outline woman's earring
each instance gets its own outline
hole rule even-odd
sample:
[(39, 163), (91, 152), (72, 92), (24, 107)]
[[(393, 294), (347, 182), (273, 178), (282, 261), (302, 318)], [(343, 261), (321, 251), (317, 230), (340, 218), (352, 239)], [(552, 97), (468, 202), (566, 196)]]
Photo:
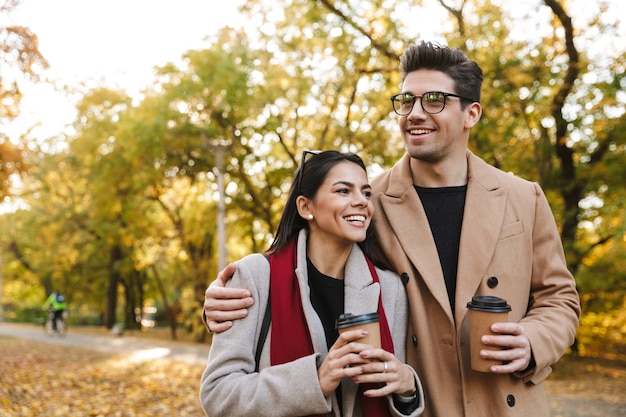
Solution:
[(308, 219), (313, 220), (314, 217), (313, 214), (309, 214), (308, 217)]

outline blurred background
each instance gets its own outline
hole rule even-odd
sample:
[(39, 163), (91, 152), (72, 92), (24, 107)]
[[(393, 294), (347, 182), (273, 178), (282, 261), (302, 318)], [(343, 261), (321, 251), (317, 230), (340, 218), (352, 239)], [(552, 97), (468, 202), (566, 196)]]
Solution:
[(576, 278), (584, 311), (574, 354), (626, 359), (626, 116), (626, 3), (620, 0), (410, 0), (250, 0), (245, 2), (179, 1), (0, 0), (0, 307), (0, 321), (33, 323), (46, 316), (41, 306), (53, 288), (62, 292), (68, 304), (70, 325), (137, 328), (166, 327), (172, 339), (187, 335), (200, 342), (209, 339), (199, 318), (206, 287), (225, 263), (268, 247), (302, 149), (337, 149), (356, 152), (364, 158), (372, 177), (390, 166), (405, 152), (388, 97), (400, 90), (399, 57), (408, 45), (423, 39), (459, 48), (482, 66), (485, 77), (482, 99), (483, 117), (470, 136), (470, 149), (492, 164), (542, 185), (548, 197), (561, 232), (569, 266)]

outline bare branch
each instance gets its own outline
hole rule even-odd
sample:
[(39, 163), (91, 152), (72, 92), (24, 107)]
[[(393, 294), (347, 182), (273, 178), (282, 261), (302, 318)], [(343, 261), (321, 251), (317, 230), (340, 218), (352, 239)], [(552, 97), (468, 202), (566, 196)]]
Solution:
[(453, 7), (446, 4), (443, 0), (439, 0), (439, 2), (456, 20), (458, 25), (460, 37), (464, 37), (465, 35), (464, 21), (463, 14), (463, 9), (467, 0), (462, 0), (461, 5), (457, 10)]
[(328, 0), (319, 0), (323, 5), (334, 14), (342, 19), (346, 23), (363, 35), (368, 38), (371, 44), (374, 48), (380, 52), (385, 56), (393, 60), (397, 60), (399, 57), (389, 49), (388, 50), (388, 45), (384, 45), (373, 38), (372, 34), (367, 31), (361, 27), (353, 20), (338, 9)]

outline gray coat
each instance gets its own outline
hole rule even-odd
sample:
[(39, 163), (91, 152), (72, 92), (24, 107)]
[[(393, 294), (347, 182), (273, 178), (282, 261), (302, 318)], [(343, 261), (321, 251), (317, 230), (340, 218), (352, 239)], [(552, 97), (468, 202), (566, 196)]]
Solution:
[[(322, 323), (311, 304), (306, 265), (306, 231), (301, 231), (298, 240), (296, 274), (298, 278), (304, 312), (308, 323), (315, 353), (285, 364), (270, 367), (271, 330), (264, 346), (260, 361), (260, 371), (255, 373), (255, 352), (269, 293), (269, 261), (261, 254), (251, 254), (237, 262), (237, 271), (229, 283), (229, 287), (249, 289), (256, 303), (250, 307), (246, 318), (234, 321), (232, 328), (226, 332), (214, 334), (207, 366), (201, 378), (200, 399), (205, 412), (209, 417), (230, 416), (298, 416), (327, 413), (331, 416), (339, 417), (337, 400), (334, 394), (329, 397), (323, 396), (319, 381), (317, 371), (328, 351)], [(373, 283), (367, 264), (359, 247), (354, 245), (345, 267), (345, 311), (355, 314), (369, 313), (377, 310), (380, 285)], [(405, 290), (398, 276), (393, 272), (376, 269), (382, 286), (383, 304), (393, 340), (396, 357), (404, 363), (408, 308)], [(342, 383), (344, 417), (361, 416), (360, 401), (356, 401), (357, 385), (345, 379)], [(424, 401), (419, 379), (415, 373), (420, 397), (420, 407), (411, 416), (422, 414)], [(393, 406), (391, 396), (387, 396), (393, 416), (401, 416)]]

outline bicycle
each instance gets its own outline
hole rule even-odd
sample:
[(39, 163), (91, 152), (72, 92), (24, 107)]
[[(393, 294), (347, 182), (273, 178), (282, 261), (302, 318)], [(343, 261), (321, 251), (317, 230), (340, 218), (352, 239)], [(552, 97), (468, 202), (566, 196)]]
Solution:
[(66, 334), (67, 329), (66, 322), (67, 311), (65, 309), (61, 314), (57, 314), (54, 310), (50, 309), (45, 325), (45, 331), (48, 336), (52, 336), (57, 335), (63, 338)]

